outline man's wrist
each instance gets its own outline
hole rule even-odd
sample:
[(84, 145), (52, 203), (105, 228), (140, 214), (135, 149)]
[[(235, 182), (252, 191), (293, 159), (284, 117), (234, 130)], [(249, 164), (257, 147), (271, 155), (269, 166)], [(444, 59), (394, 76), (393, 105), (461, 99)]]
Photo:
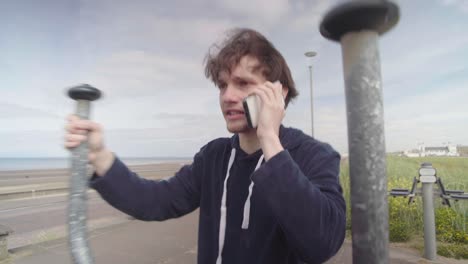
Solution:
[(278, 136), (274, 134), (271, 135), (262, 137), (260, 140), (261, 147), (266, 161), (267, 161), (274, 156), (285, 149), (282, 146)]
[(113, 163), (115, 158), (113, 153), (106, 149), (102, 149), (104, 150), (97, 152), (95, 158), (92, 162), (93, 168), (94, 166), (95, 171), (98, 176), (102, 176), (109, 170)]

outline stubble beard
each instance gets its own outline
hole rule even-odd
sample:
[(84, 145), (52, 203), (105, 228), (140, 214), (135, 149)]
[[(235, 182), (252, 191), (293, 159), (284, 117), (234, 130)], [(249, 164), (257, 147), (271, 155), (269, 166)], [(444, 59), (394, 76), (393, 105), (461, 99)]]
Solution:
[(252, 128), (248, 127), (247, 123), (244, 121), (241, 122), (228, 124), (230, 123), (227, 122), (226, 127), (229, 132), (234, 134), (245, 133), (251, 132)]

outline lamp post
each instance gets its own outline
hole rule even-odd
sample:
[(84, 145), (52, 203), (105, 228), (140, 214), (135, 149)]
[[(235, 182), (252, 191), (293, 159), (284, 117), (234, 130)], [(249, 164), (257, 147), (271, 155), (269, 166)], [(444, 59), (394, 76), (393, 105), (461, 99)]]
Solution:
[(314, 134), (314, 119), (313, 100), (313, 91), (312, 72), (312, 57), (316, 56), (317, 54), (318, 53), (314, 51), (310, 51), (305, 53), (305, 56), (309, 58), (309, 66), (310, 86), (310, 96), (311, 114), (311, 135), (313, 138)]

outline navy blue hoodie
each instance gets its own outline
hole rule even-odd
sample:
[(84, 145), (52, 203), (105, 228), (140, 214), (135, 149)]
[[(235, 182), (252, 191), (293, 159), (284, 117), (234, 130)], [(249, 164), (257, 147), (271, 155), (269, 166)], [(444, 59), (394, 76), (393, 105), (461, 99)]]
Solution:
[[(345, 232), (345, 204), (338, 178), (340, 157), (329, 145), (318, 141), (306, 135), (299, 130), (280, 126), (280, 140), (285, 150), (279, 153), (263, 164), (254, 172), (257, 163), (262, 155), (261, 150), (249, 155), (240, 149), (238, 135), (228, 138), (219, 138), (208, 143), (195, 155), (193, 163), (183, 167), (172, 177), (166, 180), (154, 181), (141, 178), (131, 171), (117, 158), (106, 174), (101, 177), (94, 176), (91, 180), (91, 187), (97, 190), (105, 200), (118, 209), (140, 220), (162, 220), (179, 217), (200, 208), (199, 219), (198, 264), (215, 264), (221, 250), (222, 264), (237, 263), (273, 264), (300, 263), (322, 263), (335, 254), (343, 243)], [(220, 222), (224, 180), (227, 175), (229, 159), (234, 154), (233, 161), (226, 186), (226, 216), (224, 245), (220, 247)], [(248, 198), (251, 181), (253, 185), (250, 200), (250, 210), (244, 208)], [(247, 218), (248, 228), (241, 228), (246, 210), (250, 214)]]

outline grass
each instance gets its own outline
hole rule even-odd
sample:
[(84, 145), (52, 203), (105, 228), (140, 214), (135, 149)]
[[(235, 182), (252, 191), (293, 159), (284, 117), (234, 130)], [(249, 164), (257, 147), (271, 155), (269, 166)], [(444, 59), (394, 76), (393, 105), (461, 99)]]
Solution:
[[(430, 162), (437, 171), (437, 176), (441, 178), (446, 189), (455, 190), (463, 190), (468, 193), (468, 158), (454, 157), (436, 157), (410, 158), (394, 156), (387, 156), (387, 165), (388, 189), (396, 188), (405, 188), (410, 189), (414, 177), (418, 176), (418, 170), (422, 162)], [(434, 202), (435, 206), (436, 226), (436, 233), (438, 249), (438, 254), (447, 257), (468, 259), (468, 200), (457, 201), (451, 200), (452, 208), (442, 205), (442, 200), (436, 196)], [(423, 214), (421, 197), (417, 196), (412, 204), (408, 205), (408, 198), (397, 197), (395, 198), (389, 197), (389, 233), (391, 242), (407, 242), (411, 246), (418, 249), (423, 248)], [(341, 170), (340, 177), (344, 193), (347, 203), (347, 228), (351, 229), (349, 167), (347, 160), (344, 160), (341, 165)], [(419, 189), (422, 184), (418, 184)], [(415, 244), (414, 241), (420, 241)]]

